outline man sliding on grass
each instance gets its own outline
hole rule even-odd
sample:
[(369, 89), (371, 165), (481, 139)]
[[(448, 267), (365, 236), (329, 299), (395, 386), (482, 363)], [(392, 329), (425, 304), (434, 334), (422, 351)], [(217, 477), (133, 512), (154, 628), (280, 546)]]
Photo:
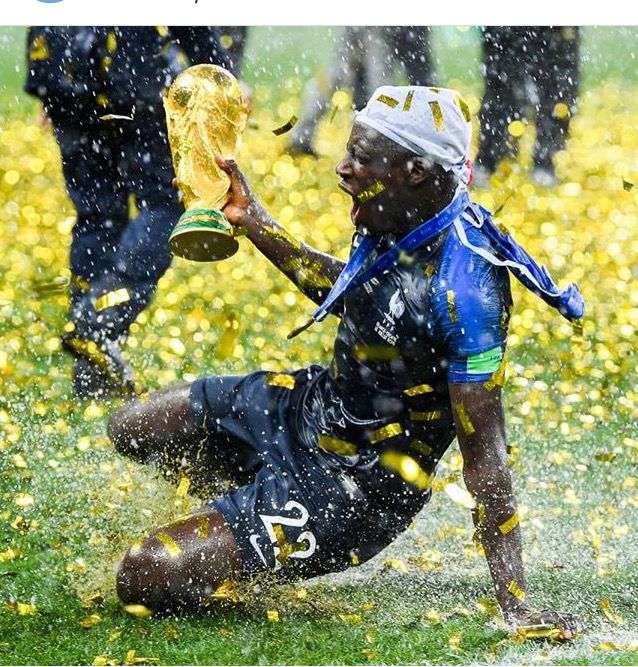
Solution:
[(507, 462), (501, 387), (503, 362), (511, 303), (508, 268), (528, 287), (570, 319), (582, 318), (583, 303), (575, 284), (561, 291), (512, 238), (496, 228), (488, 211), (469, 201), (471, 123), (466, 103), (455, 90), (385, 86), (377, 89), (365, 109), (356, 116), (345, 156), (336, 168), (341, 188), (353, 198), (352, 220), (355, 230), (348, 264), (293, 240), (262, 208), (235, 162), (218, 160), (232, 179), (231, 197), (224, 214), (306, 295), (320, 305), (312, 318), (319, 321), (331, 313), (340, 318), (330, 367), (313, 366), (287, 373), (258, 372), (234, 377), (214, 376), (157, 392), (118, 411), (110, 420), (108, 432), (120, 453), (176, 471), (187, 465), (221, 469), (235, 487), (190, 517), (158, 528), (129, 550), (119, 568), (116, 588), (123, 602), (142, 604), (154, 611), (196, 610), (225, 582), (271, 570), (288, 579), (307, 578), (344, 569), (373, 557), (402, 533), (429, 500), (436, 465), (456, 436), (463, 456), (465, 483), (476, 504), (472, 512), (504, 617), (517, 626), (545, 625), (569, 640), (584, 627), (572, 614), (533, 610), (526, 598), (518, 517)]

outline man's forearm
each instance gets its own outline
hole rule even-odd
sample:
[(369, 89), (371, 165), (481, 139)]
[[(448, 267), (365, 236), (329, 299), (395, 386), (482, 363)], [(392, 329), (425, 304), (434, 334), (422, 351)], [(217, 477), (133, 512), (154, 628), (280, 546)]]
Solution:
[(530, 609), (525, 601), (525, 584), (522, 557), (522, 542), (515, 499), (512, 492), (509, 471), (483, 471), (479, 469), (465, 472), (466, 485), (476, 500), (477, 506), (473, 512), (473, 518), (495, 587), (497, 599), (505, 614), (519, 612)]
[(259, 250), (297, 286), (305, 295), (318, 304), (322, 303), (345, 264), (336, 258), (318, 251), (296, 239), (261, 209), (255, 213), (246, 225), (247, 236)]

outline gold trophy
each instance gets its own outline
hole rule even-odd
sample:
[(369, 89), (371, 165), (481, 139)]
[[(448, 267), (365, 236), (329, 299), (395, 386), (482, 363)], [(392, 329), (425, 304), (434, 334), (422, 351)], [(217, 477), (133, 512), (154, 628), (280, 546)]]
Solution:
[(234, 76), (222, 67), (205, 64), (191, 67), (180, 73), (173, 83), (164, 102), (167, 120), (169, 139), (177, 182), (182, 193), (186, 211), (180, 218), (168, 241), (169, 247), (174, 254), (193, 261), (214, 261), (228, 258), (237, 251), (238, 245), (232, 226), (221, 210), (228, 200), (230, 177), (216, 165), (215, 154), (229, 159), (237, 154), (247, 118), (247, 111), (238, 82)]

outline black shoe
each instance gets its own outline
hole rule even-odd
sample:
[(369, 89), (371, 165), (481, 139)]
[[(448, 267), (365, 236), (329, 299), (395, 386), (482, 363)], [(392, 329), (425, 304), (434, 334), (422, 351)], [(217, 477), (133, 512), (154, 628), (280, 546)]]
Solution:
[(114, 394), (129, 396), (137, 393), (132, 370), (124, 360), (117, 342), (106, 339), (98, 342), (81, 338), (73, 332), (62, 335), (62, 341), (64, 348), (72, 354), (76, 360), (73, 384), (74, 390), (79, 397), (104, 398)]

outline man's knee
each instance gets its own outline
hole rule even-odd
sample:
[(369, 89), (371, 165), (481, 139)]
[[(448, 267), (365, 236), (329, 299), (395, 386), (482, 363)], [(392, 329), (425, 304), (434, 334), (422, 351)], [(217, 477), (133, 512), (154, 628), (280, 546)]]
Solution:
[[(241, 558), (234, 536), (217, 510), (210, 510), (153, 532), (141, 545), (135, 545), (127, 552), (118, 569), (116, 585), (118, 597), (125, 604), (142, 604), (154, 612), (169, 612), (199, 609), (204, 601), (226, 580), (236, 577), (241, 570)], [(208, 537), (202, 540), (201, 532), (204, 528)]]

